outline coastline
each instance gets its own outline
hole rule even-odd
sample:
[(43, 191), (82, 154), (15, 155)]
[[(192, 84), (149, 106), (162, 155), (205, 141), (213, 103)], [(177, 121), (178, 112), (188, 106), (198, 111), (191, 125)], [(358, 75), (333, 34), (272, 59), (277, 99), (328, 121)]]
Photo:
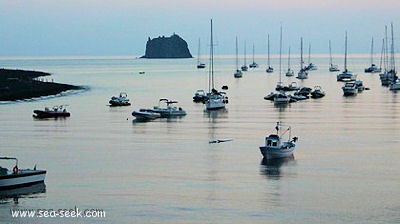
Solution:
[(45, 82), (35, 79), (42, 76), (51, 76), (51, 74), (46, 72), (21, 70), (17, 69), (16, 70), (10, 69), (0, 69), (0, 101), (12, 101), (28, 99), (58, 94), (65, 91), (72, 90), (76, 90), (83, 89), (83, 87), (66, 84), (51, 82)]

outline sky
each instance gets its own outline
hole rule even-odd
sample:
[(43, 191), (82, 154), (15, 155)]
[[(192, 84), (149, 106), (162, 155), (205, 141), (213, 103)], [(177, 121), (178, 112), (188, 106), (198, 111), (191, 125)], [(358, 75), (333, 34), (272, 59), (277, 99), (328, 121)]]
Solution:
[(374, 52), (379, 54), (385, 26), (393, 22), (394, 30), (395, 48), (397, 53), (400, 45), (400, 0), (365, 1), (361, 0), (213, 0), (78, 0), (0, 0), (0, 57), (49, 56), (131, 56), (135, 57), (144, 55), (147, 37), (169, 36), (175, 33), (185, 39), (193, 56), (197, 56), (198, 38), (202, 43), (201, 51), (203, 55), (208, 52), (210, 31), (210, 21), (212, 17), (214, 26), (215, 54), (235, 54), (235, 37), (238, 36), (240, 52), (246, 40), (248, 53), (254, 43), (256, 54), (267, 54), (267, 35), (270, 35), (270, 54), (279, 54), (279, 28), (283, 26), (283, 47), (284, 51), (290, 46), (294, 55), (300, 51), (300, 38), (303, 37), (305, 52), (311, 44), (311, 53), (320, 54), (329, 53), (328, 43), (331, 39), (333, 53), (344, 53), (344, 34), (348, 31), (348, 53), (370, 53), (371, 37), (375, 39)]

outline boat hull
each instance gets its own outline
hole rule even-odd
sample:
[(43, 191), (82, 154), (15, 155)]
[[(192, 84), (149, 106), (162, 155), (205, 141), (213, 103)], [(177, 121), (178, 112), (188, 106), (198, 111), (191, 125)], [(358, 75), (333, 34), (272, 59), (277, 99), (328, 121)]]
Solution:
[(68, 112), (60, 112), (46, 111), (38, 110), (34, 110), (34, 113), (36, 114), (32, 115), (36, 118), (51, 118), (66, 117), (70, 117), (70, 113)]
[(134, 111), (132, 112), (132, 116), (136, 117), (137, 120), (142, 121), (148, 121), (156, 119), (161, 117), (162, 116), (158, 113), (148, 111), (144, 110), (140, 110), (138, 111)]
[(267, 159), (282, 158), (288, 157), (293, 155), (295, 148), (294, 143), (293, 146), (289, 146), (286, 148), (282, 148), (266, 146), (259, 146), (261, 154)]
[(0, 177), (0, 190), (6, 189), (10, 189), (24, 187), (32, 185), (39, 183), (43, 183), (46, 175), (46, 171), (44, 170), (21, 170), (16, 174), (12, 174), (1, 176)]

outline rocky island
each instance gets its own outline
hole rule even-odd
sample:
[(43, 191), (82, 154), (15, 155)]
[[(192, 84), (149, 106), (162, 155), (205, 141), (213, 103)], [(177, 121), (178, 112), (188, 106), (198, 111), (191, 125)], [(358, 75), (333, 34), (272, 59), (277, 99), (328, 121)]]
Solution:
[(27, 99), (44, 96), (55, 95), (68, 90), (73, 90), (82, 89), (83, 87), (59, 83), (55, 83), (52, 81), (47, 82), (41, 81), (36, 78), (43, 76), (49, 76), (52, 74), (43, 72), (37, 71), (15, 70), (9, 69), (0, 69), (0, 101), (11, 101)]
[(188, 48), (187, 42), (181, 38), (181, 37), (174, 33), (172, 36), (168, 37), (163, 36), (161, 37), (150, 39), (150, 36), (146, 44), (146, 48), (145, 55), (140, 58), (193, 58)]

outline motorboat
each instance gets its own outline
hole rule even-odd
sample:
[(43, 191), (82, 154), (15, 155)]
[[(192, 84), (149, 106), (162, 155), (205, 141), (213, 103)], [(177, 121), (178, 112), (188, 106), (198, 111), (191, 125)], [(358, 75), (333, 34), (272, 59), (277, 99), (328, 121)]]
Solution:
[(71, 113), (66, 110), (66, 105), (58, 105), (60, 106), (55, 106), (52, 108), (45, 107), (45, 109), (43, 110), (34, 110), (33, 113), (34, 113), (33, 117), (41, 119), (42, 118), (54, 118), (65, 117), (69, 117)]
[(400, 80), (398, 77), (395, 81), (391, 82), (390, 86), (389, 84), (389, 89), (392, 90), (396, 90), (394, 91), (399, 90), (400, 90)]
[(288, 95), (283, 91), (281, 91), (277, 93), (274, 98), (274, 103), (277, 104), (286, 104), (290, 103), (290, 99), (291, 99), (289, 95)]
[(201, 102), (203, 103), (208, 99), (207, 95), (204, 90), (197, 90), (194, 95), (193, 97), (193, 101), (196, 102)]
[(310, 94), (312, 90), (312, 89), (308, 87), (303, 87), (301, 88), (293, 94), (296, 95), (301, 95), (307, 97), (308, 99)]
[(130, 101), (127, 97), (127, 94), (124, 92), (122, 92), (118, 95), (120, 96), (114, 96), (110, 99), (109, 104), (110, 102), (110, 106), (127, 106), (131, 105)]
[(378, 68), (375, 64), (371, 64), (371, 66), (367, 68), (364, 69), (364, 72), (367, 73), (374, 73), (381, 72), (381, 68)]
[(321, 98), (325, 96), (325, 93), (320, 86), (315, 86), (313, 91), (309, 94), (311, 94), (311, 98), (317, 99), (315, 98)]
[(291, 100), (299, 101), (308, 99), (308, 97), (300, 94), (297, 94), (297, 92), (292, 95), (290, 95)]
[(36, 166), (32, 169), (20, 169), (18, 166), (18, 159), (13, 157), (0, 157), (0, 160), (14, 160), (15, 164), (12, 169), (5, 168), (0, 166), (0, 191), (8, 189), (13, 189), (23, 187), (25, 187), (44, 182), (46, 174), (46, 170), (36, 170)]
[(139, 121), (149, 121), (154, 120), (161, 117), (160, 113), (157, 113), (155, 112), (151, 109), (140, 109), (140, 110), (132, 112), (132, 116), (136, 117), (136, 120)]
[[(292, 156), (295, 150), (296, 145), (295, 143), (298, 139), (298, 137), (295, 137), (291, 138), (291, 127), (289, 126), (282, 126), (280, 122), (277, 122), (277, 124), (275, 128), (276, 129), (276, 133), (271, 134), (266, 137), (265, 138), (265, 145), (259, 147), (261, 153), (265, 159), (283, 158), (287, 157)], [(288, 140), (284, 142), (283, 137), (287, 134), (288, 136)]]
[(270, 93), (263, 98), (266, 100), (274, 101), (274, 99), (277, 94), (278, 93), (272, 92)]
[(350, 96), (357, 95), (358, 91), (358, 90), (357, 86), (355, 82), (346, 82), (344, 86), (342, 88), (344, 97), (345, 96)]
[(358, 92), (361, 92), (365, 90), (366, 89), (368, 89), (362, 84), (364, 83), (360, 80), (356, 80), (358, 81), (355, 81), (355, 84), (357, 88)]
[[(186, 115), (186, 111), (184, 110), (180, 107), (173, 106), (171, 105), (175, 104), (179, 102), (170, 100), (167, 99), (163, 98), (159, 100), (159, 105), (148, 111), (150, 111), (160, 114), (160, 117), (163, 118), (177, 117), (184, 116)], [(168, 107), (161, 107), (160, 104), (161, 102), (165, 102), (167, 106)]]

